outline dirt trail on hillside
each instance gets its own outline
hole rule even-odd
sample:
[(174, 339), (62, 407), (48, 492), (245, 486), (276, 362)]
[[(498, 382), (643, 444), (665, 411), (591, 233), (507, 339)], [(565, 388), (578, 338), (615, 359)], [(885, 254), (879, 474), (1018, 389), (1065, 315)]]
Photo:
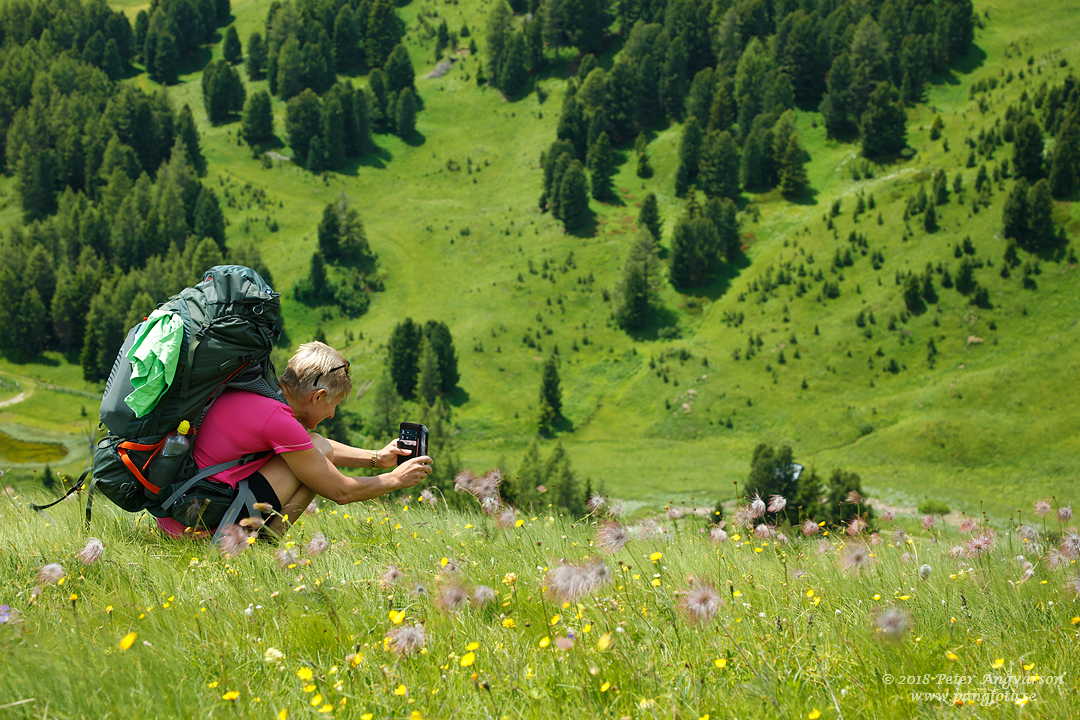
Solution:
[(0, 401), (0, 408), (6, 407), (20, 403), (32, 396), (34, 390), (32, 387), (30, 390), (22, 392), (8, 400)]

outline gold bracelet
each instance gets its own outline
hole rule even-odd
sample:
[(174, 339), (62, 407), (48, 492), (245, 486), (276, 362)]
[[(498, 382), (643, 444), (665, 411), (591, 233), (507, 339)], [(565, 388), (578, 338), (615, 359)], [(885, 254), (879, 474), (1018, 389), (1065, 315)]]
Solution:
[(377, 462), (378, 460), (377, 451), (373, 450), (370, 452), (372, 453), (371, 460), (371, 465), (372, 469), (377, 469)]

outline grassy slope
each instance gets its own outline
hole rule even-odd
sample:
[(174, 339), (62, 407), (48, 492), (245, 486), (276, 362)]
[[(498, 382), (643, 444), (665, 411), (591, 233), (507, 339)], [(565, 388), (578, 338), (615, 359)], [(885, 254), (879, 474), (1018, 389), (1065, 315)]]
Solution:
[[(1008, 512), (1020, 498), (1065, 491), (1077, 449), (1077, 411), (1067, 402), (1076, 349), (1076, 287), (1064, 265), (1045, 261), (1037, 292), (1021, 291), (1018, 276), (1006, 281), (997, 275), (1004, 244), (998, 235), (1002, 192), (995, 188), (995, 205), (972, 218), (952, 200), (944, 209), (943, 228), (931, 238), (915, 227), (912, 241), (901, 243), (903, 200), (935, 169), (956, 170), (967, 156), (961, 140), (990, 125), (1018, 93), (1064, 77), (1057, 55), (1079, 63), (1080, 18), (1062, 2), (977, 5), (991, 17), (975, 41), (987, 57), (969, 74), (955, 75), (930, 89), (927, 104), (942, 113), (951, 153), (928, 140), (929, 108), (909, 110), (909, 144), (919, 152), (913, 160), (882, 169), (877, 179), (854, 183), (848, 170), (858, 148), (826, 140), (818, 115), (799, 114), (817, 204), (799, 205), (759, 197), (760, 223), (746, 222), (752, 263), (724, 289), (719, 282), (692, 306), (668, 287), (662, 297), (685, 339), (632, 341), (607, 325), (600, 289), (614, 287), (642, 196), (656, 191), (668, 228), (682, 209), (672, 190), (679, 126), (654, 132), (648, 149), (657, 174), (646, 182), (634, 177), (632, 152), (617, 179), (624, 205), (599, 205), (596, 236), (564, 235), (551, 218), (534, 210), (540, 179), (537, 157), (553, 137), (562, 94), (564, 65), (539, 81), (551, 95), (542, 105), (534, 93), (513, 103), (473, 83), (478, 60), (468, 58), (443, 79), (425, 80), (431, 52), (414, 31), (407, 36), (425, 106), (418, 119), (419, 143), (379, 135), (379, 156), (325, 182), (288, 165), (265, 171), (236, 140), (237, 123), (212, 128), (201, 122), (210, 183), (244, 202), (228, 212), (234, 241), (247, 217), (281, 289), (286, 290), (306, 271), (322, 206), (344, 191), (356, 202), (387, 277), (386, 288), (360, 320), (330, 319), (323, 324), (331, 343), (342, 345), (346, 329), (365, 338), (346, 351), (362, 378), (378, 370), (380, 344), (401, 317), (448, 321), (460, 355), (463, 392), (456, 397), (461, 459), (475, 468), (518, 459), (532, 436), (540, 364), (555, 342), (560, 347), (566, 415), (575, 432), (561, 435), (579, 471), (621, 495), (656, 504), (673, 496), (713, 498), (744, 477), (751, 448), (759, 441), (790, 443), (802, 462), (855, 469), (871, 489), (903, 502), (930, 494), (971, 507), (980, 498), (996, 513)], [(910, 344), (884, 329), (888, 316), (903, 309), (892, 274), (952, 259), (952, 245), (968, 234), (994, 267), (979, 271), (996, 309), (972, 313), (955, 290), (941, 290), (941, 307), (909, 322)], [(887, 257), (877, 274), (862, 257), (846, 270), (842, 296), (822, 306), (808, 296), (757, 303), (747, 287), (766, 267), (805, 249), (824, 268), (854, 227)], [(995, 91), (991, 111), (982, 117), (966, 93), (971, 82), (1008, 68), (1017, 72), (1031, 54), (1043, 73)], [(400, 11), (411, 27), (418, 11), (448, 12), (450, 27), (482, 28), (488, 7), (471, 0), (455, 6), (415, 1)], [(323, 317), (286, 299), (287, 328), (294, 344), (308, 338)], [(268, 2), (234, 3), (240, 37), (261, 26)], [(873, 191), (886, 224), (878, 228), (872, 211), (853, 224), (850, 211), (858, 190)], [(561, 264), (572, 250), (577, 267), (549, 282), (527, 272), (527, 261)], [(174, 104), (188, 103), (202, 116), (198, 73), (169, 90)], [(731, 359), (752, 330), (767, 342), (751, 363)], [(44, 409), (28, 401), (0, 418), (39, 425)], [(70, 367), (15, 369), (83, 387)], [(543, 352), (524, 347), (521, 336), (538, 328), (537, 313), (555, 333), (542, 339)], [(837, 196), (845, 199), (835, 241), (820, 218)], [(852, 320), (863, 305), (878, 317), (873, 339), (865, 339)], [(802, 358), (779, 366), (772, 358), (794, 331)], [(246, 207), (248, 183), (281, 208)], [(941, 353), (935, 370), (926, 370), (925, 345), (932, 334)], [(650, 356), (669, 367), (676, 388), (648, 369)], [(445, 169), (450, 158), (465, 167), (466, 157), (483, 169), (475, 175)], [(891, 356), (909, 368), (894, 378), (880, 370)], [(727, 310), (748, 316), (739, 329), (721, 323)], [(77, 407), (56, 417), (74, 430), (80, 421)], [(682, 347), (693, 353), (685, 364), (662, 354)], [(0, 211), (0, 223), (18, 222), (17, 208)], [(880, 346), (885, 354), (869, 372), (866, 359)], [(270, 214), (282, 225), (274, 234), (261, 222)], [(691, 388), (697, 392), (689, 414), (680, 410)], [(986, 338), (984, 345), (965, 347), (971, 333)], [(597, 282), (590, 289), (576, 280), (592, 272)], [(281, 132), (284, 108), (277, 103), (277, 128)], [(975, 170), (965, 170), (965, 186), (971, 188)], [(731, 417), (733, 431), (715, 424)], [(1020, 52), (1004, 56), (1013, 41)]]

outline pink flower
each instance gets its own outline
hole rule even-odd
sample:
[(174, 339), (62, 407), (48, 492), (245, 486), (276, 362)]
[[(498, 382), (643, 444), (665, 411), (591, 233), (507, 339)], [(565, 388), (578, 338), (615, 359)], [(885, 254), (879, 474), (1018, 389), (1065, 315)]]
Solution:
[(766, 512), (767, 508), (765, 503), (762, 499), (759, 494), (755, 493), (754, 499), (752, 501), (749, 506), (751, 519), (755, 519), (761, 516)]
[(58, 583), (65, 575), (65, 570), (59, 563), (50, 563), (40, 568), (36, 575), (36, 579), (39, 586), (53, 585)]
[(807, 537), (815, 535), (820, 531), (820, 526), (811, 519), (806, 519), (801, 526), (801, 531), (803, 535)]
[(1035, 515), (1041, 518), (1048, 514), (1052, 511), (1051, 503), (1046, 499), (1042, 499), (1034, 502), (1034, 511)]
[(250, 546), (248, 541), (253, 535), (249, 534), (246, 529), (237, 524), (233, 524), (225, 529), (221, 536), (220, 545), (221, 551), (226, 557), (233, 558), (237, 556)]
[(581, 565), (576, 565), (563, 562), (549, 571), (544, 583), (549, 596), (560, 603), (565, 602), (576, 603), (610, 581), (612, 577), (611, 570), (596, 557)]
[(99, 538), (90, 537), (85, 547), (77, 553), (76, 557), (86, 566), (91, 565), (99, 559), (103, 553), (104, 547), (102, 542)]
[(856, 536), (868, 528), (868, 524), (860, 517), (856, 515), (849, 523), (846, 531), (849, 536)]
[(687, 589), (680, 591), (682, 597), (679, 603), (679, 607), (685, 614), (689, 622), (693, 624), (708, 622), (715, 617), (722, 602), (721, 597), (714, 587), (707, 583), (702, 581), (693, 580)]
[(1058, 509), (1058, 520), (1060, 524), (1068, 523), (1073, 518), (1073, 511), (1071, 506), (1063, 506)]
[(380, 583), (383, 588), (387, 589), (394, 585), (403, 575), (403, 573), (397, 566), (390, 564), (380, 578)]
[(475, 607), (483, 607), (493, 602), (496, 598), (496, 593), (491, 587), (484, 585), (479, 585), (474, 589), (471, 601)]
[(976, 520), (969, 518), (965, 518), (961, 523), (959, 527), (959, 532), (967, 534), (976, 531), (978, 528), (978, 523)]
[(470, 593), (458, 583), (450, 583), (441, 589), (435, 602), (436, 606), (440, 609), (447, 612), (455, 612), (465, 605), (470, 600)]
[(589, 498), (586, 505), (589, 512), (595, 512), (606, 504), (603, 496), (598, 493), (593, 493)]
[(710, 531), (710, 540), (716, 544), (722, 543), (728, 539), (728, 535), (722, 527), (718, 526), (714, 526)]
[(931, 515), (927, 515), (922, 518), (921, 522), (923, 529), (928, 531), (933, 528), (935, 524), (935, 518)]
[(391, 642), (390, 650), (399, 655), (406, 655), (421, 650), (426, 644), (426, 633), (423, 626), (418, 623), (414, 625), (403, 625), (394, 628), (386, 633), (386, 637), (390, 638)]
[(756, 525), (754, 532), (759, 539), (769, 539), (775, 536), (775, 530), (769, 526), (763, 523)]
[(508, 529), (515, 526), (517, 518), (515, 509), (505, 505), (500, 511), (496, 517), (496, 526), (500, 529)]
[(879, 613), (874, 619), (875, 636), (882, 640), (891, 643), (899, 642), (911, 625), (911, 619), (909, 614), (901, 608), (891, 607)]
[(882, 520), (886, 522), (893, 522), (895, 519), (895, 511), (891, 509), (887, 509), (882, 512)]
[(323, 533), (316, 533), (308, 543), (306, 547), (306, 551), (309, 556), (314, 557), (324, 552), (330, 546)]
[(852, 572), (858, 576), (865, 567), (871, 563), (873, 559), (867, 547), (863, 545), (850, 545), (840, 560), (840, 567), (846, 572)]
[(863, 498), (859, 492), (855, 490), (850, 490), (847, 494), (845, 498), (845, 502), (849, 504), (860, 504), (863, 502)]
[(787, 502), (785, 498), (779, 495), (775, 494), (770, 497), (770, 500), (767, 510), (771, 513), (778, 513), (784, 510)]
[(966, 552), (969, 557), (977, 557), (985, 555), (992, 550), (995, 544), (995, 537), (993, 531), (987, 530), (981, 534), (973, 537), (966, 542), (964, 546)]
[(623, 548), (629, 539), (629, 533), (625, 526), (613, 521), (603, 521), (597, 529), (594, 541), (597, 547), (610, 554), (614, 554)]

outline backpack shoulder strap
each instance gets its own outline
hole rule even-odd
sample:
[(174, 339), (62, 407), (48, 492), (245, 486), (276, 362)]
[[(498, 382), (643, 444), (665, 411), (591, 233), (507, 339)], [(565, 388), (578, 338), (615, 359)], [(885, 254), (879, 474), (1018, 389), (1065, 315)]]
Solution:
[(162, 509), (166, 510), (174, 504), (198, 481), (228, 469), (250, 462), (268, 454), (264, 452), (249, 454), (237, 459), (217, 464), (203, 469), (180, 485), (161, 505)]

